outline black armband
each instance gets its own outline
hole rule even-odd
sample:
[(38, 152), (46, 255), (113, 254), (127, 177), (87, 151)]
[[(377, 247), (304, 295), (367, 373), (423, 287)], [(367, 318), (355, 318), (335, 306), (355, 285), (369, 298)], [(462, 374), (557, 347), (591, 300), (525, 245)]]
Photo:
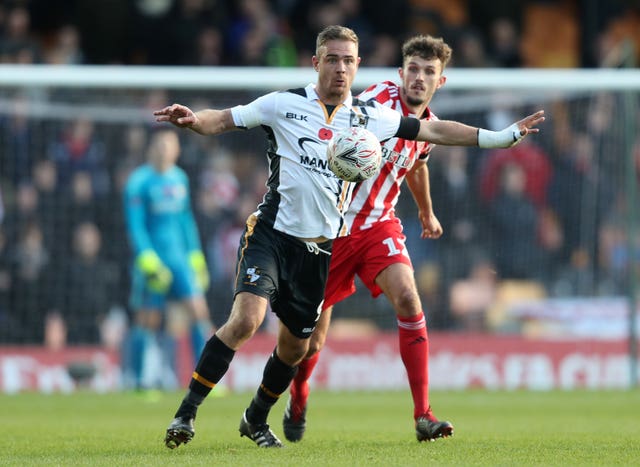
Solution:
[(420, 127), (420, 122), (417, 118), (402, 116), (399, 127), (394, 136), (400, 138), (410, 140), (416, 140)]

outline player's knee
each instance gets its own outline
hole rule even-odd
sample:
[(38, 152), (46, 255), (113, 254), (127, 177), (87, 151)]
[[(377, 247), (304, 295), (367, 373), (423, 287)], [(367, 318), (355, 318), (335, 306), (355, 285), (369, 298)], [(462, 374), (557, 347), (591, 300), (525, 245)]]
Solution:
[(321, 351), (325, 344), (326, 339), (328, 330), (328, 321), (324, 322), (321, 322), (316, 328), (309, 341), (309, 347), (305, 358), (309, 358)]
[(300, 349), (296, 349), (290, 353), (291, 355), (290, 363), (293, 367), (294, 363), (293, 362), (296, 364), (300, 363), (303, 359), (307, 358), (308, 350), (309, 349), (305, 349), (299, 348)]
[(419, 297), (415, 289), (409, 287), (405, 287), (396, 292), (392, 298), (392, 302), (397, 313), (402, 316), (410, 316), (418, 314), (421, 310), (421, 306)]
[(320, 338), (312, 338), (310, 342), (308, 352), (307, 350), (306, 358), (310, 358), (320, 351), (324, 346), (325, 340), (324, 336), (323, 338), (319, 339)]
[(224, 326), (226, 336), (234, 343), (240, 343), (247, 340), (253, 336), (259, 327), (260, 323), (250, 319), (230, 319)]
[(292, 366), (298, 365), (306, 356), (308, 349), (308, 347), (305, 340), (284, 340), (280, 339), (277, 348), (277, 356), (286, 364)]

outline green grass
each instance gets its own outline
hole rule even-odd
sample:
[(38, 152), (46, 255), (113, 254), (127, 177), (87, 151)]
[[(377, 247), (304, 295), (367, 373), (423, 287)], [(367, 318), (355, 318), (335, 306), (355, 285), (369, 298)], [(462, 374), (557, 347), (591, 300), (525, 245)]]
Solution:
[[(409, 392), (378, 392), (334, 393), (317, 391), (312, 394), (306, 438), (299, 444), (287, 443), (286, 449), (260, 449), (237, 432), (240, 415), (252, 394), (235, 394), (207, 400), (201, 408), (196, 425), (197, 435), (191, 443), (172, 451), (165, 448), (162, 442), (164, 431), (182, 397), (182, 393), (164, 393), (153, 399), (133, 393), (109, 394), (78, 393), (71, 395), (22, 394), (13, 396), (0, 395), (0, 466), (71, 466), (75, 465), (106, 466), (256, 466), (260, 465), (333, 466), (492, 465), (640, 465), (640, 391), (602, 392), (495, 392), (473, 391), (431, 394), (437, 414), (452, 421), (456, 428), (454, 437), (432, 443), (417, 443), (413, 433)], [(281, 417), (284, 401), (280, 401), (273, 410), (270, 421), (275, 432), (282, 439)]]

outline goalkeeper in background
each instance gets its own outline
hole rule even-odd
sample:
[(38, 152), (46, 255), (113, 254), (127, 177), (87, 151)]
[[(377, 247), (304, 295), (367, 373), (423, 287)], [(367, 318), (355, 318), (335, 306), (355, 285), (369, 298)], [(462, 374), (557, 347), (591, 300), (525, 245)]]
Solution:
[(128, 178), (124, 192), (124, 207), (127, 229), (133, 255), (131, 298), (134, 320), (123, 349), (123, 365), (128, 385), (140, 389), (164, 388), (175, 389), (178, 385), (176, 374), (176, 346), (174, 337), (166, 330), (166, 304), (171, 301), (180, 302), (189, 314), (191, 347), (196, 362), (203, 348), (213, 331), (209, 311), (204, 295), (209, 283), (209, 276), (190, 202), (188, 176), (176, 163), (180, 153), (179, 140), (175, 130), (168, 128), (154, 132), (150, 140), (146, 163), (135, 169)]

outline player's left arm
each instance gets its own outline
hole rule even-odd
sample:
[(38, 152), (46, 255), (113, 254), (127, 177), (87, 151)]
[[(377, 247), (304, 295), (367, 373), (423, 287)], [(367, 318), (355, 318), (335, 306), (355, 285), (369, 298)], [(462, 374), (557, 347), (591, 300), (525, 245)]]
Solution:
[(442, 227), (434, 212), (430, 191), (429, 170), (425, 160), (418, 160), (406, 175), (405, 179), (408, 187), (411, 192), (418, 209), (418, 217), (422, 227), (421, 238), (437, 239), (442, 235), (443, 231)]
[(416, 140), (421, 141), (428, 141), (435, 144), (462, 146), (478, 146), (484, 148), (507, 148), (517, 144), (528, 135), (540, 131), (535, 127), (545, 120), (544, 111), (541, 110), (530, 115), (500, 131), (493, 131), (470, 126), (457, 121), (437, 120), (421, 120)]

